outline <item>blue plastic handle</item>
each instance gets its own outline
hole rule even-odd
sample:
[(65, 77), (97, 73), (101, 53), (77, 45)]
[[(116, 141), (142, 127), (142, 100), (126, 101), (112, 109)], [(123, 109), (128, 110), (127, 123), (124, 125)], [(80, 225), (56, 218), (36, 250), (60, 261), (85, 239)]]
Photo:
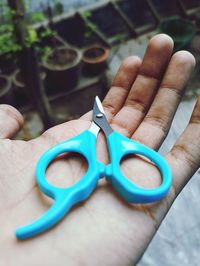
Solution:
[[(170, 188), (172, 181), (172, 177), (170, 168), (167, 163), (165, 159), (155, 151), (124, 136), (115, 131), (113, 131), (108, 137), (108, 143), (110, 155), (111, 162), (106, 168), (106, 179), (111, 182), (120, 195), (121, 194), (124, 199), (130, 203), (148, 203), (160, 200), (166, 196)], [(162, 176), (162, 183), (160, 186), (153, 189), (147, 189), (141, 188), (137, 186), (127, 179), (122, 173), (120, 167), (120, 163), (123, 157), (129, 154), (139, 154), (144, 156), (151, 160), (157, 167), (159, 169)]]
[[(21, 227), (17, 228), (16, 233), (16, 237), (21, 240), (29, 238), (37, 235), (47, 230), (52, 227), (65, 216), (72, 206), (88, 198), (97, 185), (98, 180), (103, 174), (105, 168), (101, 163), (97, 162), (96, 157), (96, 136), (87, 130), (79, 135), (71, 139), (57, 145), (53, 147), (43, 154), (38, 163), (36, 169), (36, 176), (37, 182), (39, 186), (43, 193), (55, 200), (51, 208), (42, 216), (31, 224)], [(48, 166), (53, 159), (60, 154), (64, 153), (66, 152), (75, 152), (80, 154), (84, 156), (88, 163), (88, 169), (84, 176), (75, 184), (68, 188), (59, 188), (54, 186), (49, 183), (46, 179), (45, 173)]]

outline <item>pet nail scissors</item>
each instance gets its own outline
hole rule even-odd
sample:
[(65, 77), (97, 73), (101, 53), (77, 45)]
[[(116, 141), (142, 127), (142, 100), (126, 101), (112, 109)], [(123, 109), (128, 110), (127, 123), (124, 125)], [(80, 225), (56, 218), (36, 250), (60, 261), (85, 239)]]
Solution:
[[(105, 176), (107, 181), (112, 183), (117, 192), (129, 203), (148, 203), (160, 200), (166, 196), (170, 188), (172, 181), (171, 171), (167, 163), (162, 156), (155, 151), (122, 135), (111, 128), (107, 120), (101, 102), (97, 96), (94, 101), (93, 114), (93, 120), (89, 129), (76, 136), (53, 147), (43, 154), (38, 163), (36, 169), (36, 179), (39, 187), (44, 194), (54, 199), (54, 203), (46, 213), (32, 223), (23, 227), (17, 228), (15, 236), (19, 239), (26, 239), (37, 235), (47, 230), (52, 227), (57, 223), (65, 216), (72, 206), (87, 199), (96, 187), (99, 179)], [(85, 157), (88, 163), (88, 169), (84, 176), (75, 184), (68, 188), (61, 188), (53, 186), (46, 180), (45, 173), (48, 166), (58, 155), (68, 152), (75, 152), (80, 154)], [(159, 170), (162, 176), (162, 182), (160, 186), (152, 189), (145, 189), (136, 185), (127, 179), (122, 173), (120, 169), (120, 163), (123, 157), (129, 154), (137, 154), (145, 156), (153, 162)], [(107, 141), (110, 158), (110, 163), (106, 166), (96, 160), (96, 147), (97, 137), (100, 129), (104, 131)]]

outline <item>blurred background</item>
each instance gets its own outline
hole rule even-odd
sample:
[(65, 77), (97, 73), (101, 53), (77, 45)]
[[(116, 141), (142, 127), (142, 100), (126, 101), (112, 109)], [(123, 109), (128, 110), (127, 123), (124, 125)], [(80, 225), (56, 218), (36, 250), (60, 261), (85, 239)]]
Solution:
[[(190, 51), (196, 58), (197, 64), (189, 83), (186, 93), (176, 114), (173, 125), (165, 142), (161, 149), (161, 153), (168, 151), (187, 124), (196, 96), (200, 94), (200, 0), (169, 0), (165, 1), (153, 0), (120, 0), (116, 1), (86, 0), (0, 0), (0, 104), (5, 103), (13, 105), (23, 113), (25, 120), (25, 125), (16, 138), (27, 140), (37, 137), (46, 129), (56, 124), (76, 118), (91, 109), (95, 94), (104, 97), (119, 66), (123, 59), (131, 55), (137, 55), (142, 58), (149, 39), (157, 33), (168, 33), (173, 39), (175, 44), (174, 51), (185, 49)], [(200, 180), (200, 173), (198, 172), (176, 202), (138, 265), (199, 265), (200, 255)]]

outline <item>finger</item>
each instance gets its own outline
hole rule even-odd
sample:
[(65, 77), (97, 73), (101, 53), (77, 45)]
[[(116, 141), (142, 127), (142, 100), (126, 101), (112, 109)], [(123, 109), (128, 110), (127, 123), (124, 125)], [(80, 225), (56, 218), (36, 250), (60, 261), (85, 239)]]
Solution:
[(139, 69), (141, 65), (141, 60), (139, 57), (135, 56), (131, 56), (127, 58), (126, 58), (121, 65), (119, 70), (114, 80), (111, 88), (105, 98), (103, 102), (103, 105), (106, 110), (110, 113), (112, 117), (122, 108), (132, 86), (136, 78), (139, 71)]
[(186, 129), (183, 133), (167, 156), (166, 158), (168, 161), (172, 170), (173, 176), (173, 185), (175, 189), (176, 195), (180, 192), (185, 185), (200, 166), (200, 97), (199, 97), (190, 120), (189, 124)]
[(149, 108), (157, 90), (161, 80), (164, 72), (170, 60), (172, 54), (173, 48), (173, 43), (172, 39), (168, 36), (164, 34), (159, 34), (151, 39), (149, 43), (138, 75), (136, 80), (133, 85), (127, 98), (124, 106), (114, 118), (112, 122), (119, 131), (127, 136), (131, 136), (142, 120)]
[(22, 127), (24, 122), (23, 117), (15, 108), (9, 105), (5, 105), (4, 104), (0, 105), (0, 137), (1, 139), (6, 138), (12, 138)]
[(141, 124), (132, 137), (138, 141), (154, 149), (158, 149), (163, 141), (167, 134), (173, 118), (179, 104), (186, 85), (192, 71), (195, 65), (195, 60), (193, 56), (189, 52), (185, 51), (180, 51), (174, 54), (169, 64), (158, 92), (150, 109), (145, 118)]
[[(130, 89), (137, 76), (141, 64), (141, 60), (139, 57), (135, 56), (130, 56), (123, 61), (117, 73), (112, 85), (105, 98), (103, 102), (103, 105), (105, 109), (108, 120), (112, 117), (120, 110), (124, 103), (126, 99)], [(88, 113), (81, 117), (81, 119), (91, 119), (91, 112)]]

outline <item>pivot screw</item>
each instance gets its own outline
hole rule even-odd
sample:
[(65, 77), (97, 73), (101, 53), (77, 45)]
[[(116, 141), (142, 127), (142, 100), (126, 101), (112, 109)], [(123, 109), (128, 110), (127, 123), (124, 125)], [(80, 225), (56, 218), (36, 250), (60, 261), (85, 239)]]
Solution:
[(98, 118), (102, 118), (104, 116), (102, 115), (104, 114), (100, 113), (95, 116)]

